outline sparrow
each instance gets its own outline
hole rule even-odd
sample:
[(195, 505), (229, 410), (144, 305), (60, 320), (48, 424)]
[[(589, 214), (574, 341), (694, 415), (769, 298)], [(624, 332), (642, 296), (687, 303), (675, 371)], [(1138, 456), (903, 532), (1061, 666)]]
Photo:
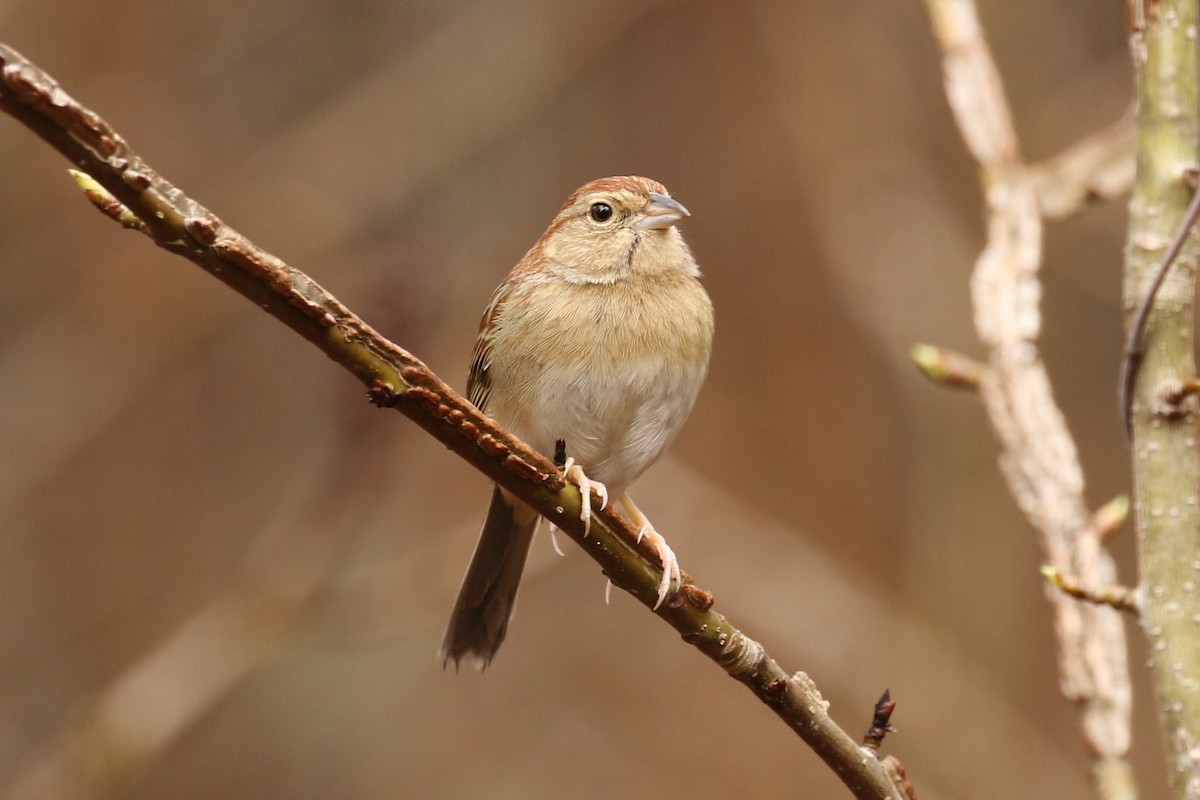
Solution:
[[(681, 572), (672, 550), (627, 495), (627, 488), (658, 458), (678, 434), (695, 401), (707, 371), (714, 329), (713, 305), (699, 280), (699, 267), (675, 224), (691, 214), (659, 182), (642, 177), (608, 177), (587, 183), (572, 194), (547, 229), (494, 292), (482, 318), (468, 378), (468, 398), (479, 409), (541, 453), (565, 455), (564, 474), (580, 487), (585, 532), (591, 516), (591, 488), (605, 504), (612, 496), (659, 555), (663, 568), (658, 605), (681, 580)], [(538, 513), (500, 487), (494, 485), (490, 506), (440, 648), (443, 666), (470, 658), (480, 670), (489, 665), (504, 639), (529, 548), (540, 520)]]

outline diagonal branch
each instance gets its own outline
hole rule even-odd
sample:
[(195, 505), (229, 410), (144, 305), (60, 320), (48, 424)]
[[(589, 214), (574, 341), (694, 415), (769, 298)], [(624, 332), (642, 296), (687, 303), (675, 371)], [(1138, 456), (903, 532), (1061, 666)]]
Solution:
[[(23, 123), (99, 184), (145, 225), (143, 232), (162, 248), (193, 261), (297, 332), (368, 386), (371, 399), (378, 405), (396, 408), (476, 468), (535, 508), (588, 552), (613, 582), (649, 608), (656, 602), (660, 571), (655, 554), (637, 543), (636, 531), (611, 508), (594, 517), (586, 539), (579, 519), (580, 495), (548, 460), (489, 420), (408, 352), (388, 341), (306, 275), (256, 246), (153, 171), (103, 119), (71, 98), (51, 77), (11, 49), (0, 44), (0, 110)], [(836, 773), (857, 798), (898, 798), (890, 771), (831, 720), (817, 688), (803, 672), (790, 676), (762, 648), (712, 609), (712, 596), (689, 582), (655, 613), (694, 646), (743, 684), (790, 726)], [(114, 208), (116, 218), (129, 219)]]

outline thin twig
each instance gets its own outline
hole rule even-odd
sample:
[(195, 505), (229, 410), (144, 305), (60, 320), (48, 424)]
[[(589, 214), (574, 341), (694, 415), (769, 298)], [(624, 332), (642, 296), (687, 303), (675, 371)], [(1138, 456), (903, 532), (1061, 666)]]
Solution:
[(1131, 442), (1133, 433), (1132, 406), (1136, 381), (1144, 355), (1144, 342), (1146, 326), (1156, 297), (1172, 266), (1184, 247), (1191, 232), (1200, 218), (1200, 191), (1194, 191), (1183, 218), (1149, 287), (1139, 304), (1127, 333), (1121, 365), (1119, 385), (1119, 407), (1124, 426), (1127, 442)]
[(971, 357), (950, 349), (924, 344), (917, 344), (911, 348), (910, 357), (921, 372), (931, 381), (950, 388), (966, 389), (976, 391), (980, 388), (987, 367)]
[[(309, 277), (256, 246), (153, 171), (104, 120), (66, 94), (51, 77), (11, 49), (0, 44), (0, 109), (26, 125), (102, 186), (147, 226), (144, 232), (162, 248), (191, 260), (306, 338), (369, 387), (373, 403), (396, 408), (468, 462), (538, 510), (598, 562), (611, 581), (650, 608), (656, 603), (660, 569), (653, 552), (637, 543), (637, 532), (611, 507), (594, 517), (586, 540), (579, 517), (580, 497), (575, 487), (566, 484), (553, 464), (480, 413), (408, 352), (385, 339)], [(857, 798), (899, 798), (898, 790), (877, 758), (865, 758), (857, 741), (834, 723), (816, 686), (802, 673), (788, 676), (763, 648), (711, 609), (713, 596), (689, 583), (655, 613), (753, 693), (791, 727), (834, 771)]]
[(1088, 586), (1074, 576), (1068, 575), (1049, 565), (1044, 565), (1041, 570), (1043, 577), (1055, 588), (1074, 598), (1097, 605), (1108, 606), (1119, 611), (1138, 615), (1140, 611), (1136, 590), (1122, 585), (1109, 585), (1097, 587)]
[(1132, 189), (1135, 173), (1134, 145), (1135, 129), (1131, 110), (1111, 125), (1075, 143), (1060, 154), (1028, 166), (1036, 189), (1040, 212), (1045, 219), (1053, 221), (1063, 220), (1080, 212), (1092, 201), (1114, 199)]

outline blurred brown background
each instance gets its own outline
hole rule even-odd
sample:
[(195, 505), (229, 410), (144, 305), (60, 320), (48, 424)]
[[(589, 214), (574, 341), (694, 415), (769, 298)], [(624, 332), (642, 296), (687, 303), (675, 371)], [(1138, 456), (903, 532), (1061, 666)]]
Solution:
[[(966, 285), (983, 233), (977, 178), (948, 116), (933, 39), (919, 2), (460, 1), (10, 0), (0, 3), (0, 38), (36, 61), (117, 127), (150, 163), (241, 231), (310, 274), (461, 389), (478, 318), (490, 292), (576, 186), (600, 175), (638, 173), (661, 179), (694, 213), (685, 227), (719, 314), (710, 379), (679, 442), (634, 494), (723, 611), (789, 668), (812, 674), (844, 727), (859, 734), (885, 686), (900, 701), (886, 749), (901, 757), (923, 798), (1090, 797), (1076, 713), (1057, 693), (1054, 646), (1034, 535), (1005, 491), (979, 403), (924, 382), (906, 358), (916, 340), (977, 353)], [(10, 119), (0, 119), (0, 634), (0, 798), (124, 793), (135, 798), (845, 797), (848, 793), (773, 715), (624, 595), (606, 607), (599, 569), (573, 546), (563, 560), (539, 537), (506, 646), (487, 674), (443, 672), (434, 655), (488, 499), (487, 482), (398, 415), (370, 409), (360, 386), (311, 347), (211, 278), (94, 213), (68, 180), (62, 159)], [(1115, 404), (1124, 205), (1116, 202), (1047, 231), (1044, 355), (1083, 458), (1093, 506), (1128, 488)], [(1122, 3), (984, 1), (981, 8), (1028, 158), (1047, 157), (1124, 112), (1130, 95)], [(1162, 797), (1163, 767), (1136, 630), (1132, 630), (1137, 764), (1146, 798)], [(1126, 579), (1134, 578), (1127, 535), (1113, 543)]]

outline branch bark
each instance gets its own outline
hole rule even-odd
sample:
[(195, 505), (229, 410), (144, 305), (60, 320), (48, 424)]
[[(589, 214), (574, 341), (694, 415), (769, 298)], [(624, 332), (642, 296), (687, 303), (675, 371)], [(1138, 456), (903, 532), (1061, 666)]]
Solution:
[[(1200, 730), (1200, 685), (1195, 670), (1200, 661), (1200, 605), (1197, 533), (1200, 528), (1200, 461), (1195, 398), (1182, 392), (1172, 404), (1166, 395), (1195, 376), (1193, 348), (1196, 240), (1188, 237), (1150, 307), (1144, 333), (1144, 355), (1139, 373), (1132, 378), (1132, 460), (1144, 633), (1149, 641), (1161, 723), (1168, 753), (1170, 782), (1174, 798), (1200, 798), (1200, 770), (1197, 765)], [(1126, 328), (1133, 324), (1132, 313), (1149, 289), (1163, 255), (1181, 225), (1192, 194), (1188, 180), (1198, 161), (1198, 59), (1197, 30), (1200, 19), (1195, 1), (1161, 0), (1152, 3), (1130, 0), (1130, 44), (1136, 80), (1137, 172), (1130, 212), (1124, 285)]]
[[(385, 339), (310, 278), (255, 245), (153, 171), (103, 119), (71, 98), (51, 77), (10, 48), (0, 44), (0, 109), (28, 127), (104, 188), (144, 225), (143, 232), (161, 247), (194, 262), (297, 332), (368, 386), (372, 402), (401, 411), (455, 453), (537, 509), (597, 561), (611, 581), (650, 609), (655, 604), (660, 571), (654, 554), (637, 543), (637, 533), (612, 507), (594, 517), (586, 539), (579, 519), (580, 495), (574, 486), (567, 484), (551, 462), (500, 428), (452, 390), (413, 355)], [(887, 767), (832, 721), (817, 687), (803, 672), (789, 676), (762, 648), (712, 609), (712, 596), (689, 581), (655, 613), (693, 645), (742, 683), (794, 730), (835, 772), (856, 798), (900, 798), (894, 763)], [(108, 205), (113, 217), (129, 223), (129, 217)]]

